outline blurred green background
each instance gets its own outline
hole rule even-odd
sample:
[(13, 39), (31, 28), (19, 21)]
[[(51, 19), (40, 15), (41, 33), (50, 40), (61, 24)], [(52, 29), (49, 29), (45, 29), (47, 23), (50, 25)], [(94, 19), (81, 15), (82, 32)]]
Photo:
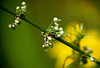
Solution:
[[(0, 67), (3, 68), (55, 68), (55, 66), (56, 60), (49, 57), (48, 54), (49, 53), (45, 53), (42, 47), (43, 43), (43, 38), (41, 35), (41, 31), (24, 21), (21, 22), (23, 23), (19, 26), (18, 26), (16, 30), (9, 29), (8, 26), (10, 23), (14, 23), (14, 16), (0, 9)], [(20, 6), (21, 4), (21, 2), (25, 1), (27, 4), (27, 9), (28, 13), (26, 13), (26, 17), (30, 20), (36, 23), (42, 27), (46, 29), (48, 26), (52, 21), (53, 17), (55, 17), (55, 16), (63, 20), (62, 21), (60, 24), (61, 26), (65, 28), (69, 23), (74, 22), (76, 21), (81, 23), (83, 22), (87, 28), (88, 29), (95, 29), (99, 31), (100, 34), (100, 1), (98, 0), (0, 0), (0, 5), (1, 5), (9, 9), (14, 12), (16, 11), (16, 6)]]

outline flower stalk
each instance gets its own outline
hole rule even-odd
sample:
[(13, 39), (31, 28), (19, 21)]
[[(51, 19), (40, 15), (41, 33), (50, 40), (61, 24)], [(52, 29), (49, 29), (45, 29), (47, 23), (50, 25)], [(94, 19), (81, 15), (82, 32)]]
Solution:
[[(86, 57), (91, 58), (91, 56), (90, 55), (86, 53), (78, 47), (60, 38), (54, 36), (55, 39), (70, 47), (74, 50), (78, 52), (83, 55), (88, 56)], [(24, 18), (18, 17), (21, 19), (25, 21), (35, 27), (42, 31), (42, 32), (47, 33), (47, 31), (38, 25), (31, 21), (26, 18)], [(15, 16), (16, 16), (16, 13), (13, 12), (6, 8), (2, 6), (0, 6), (0, 10), (1, 9)], [(93, 62), (97, 63), (100, 67), (100, 63), (96, 58), (92, 57), (94, 60)]]

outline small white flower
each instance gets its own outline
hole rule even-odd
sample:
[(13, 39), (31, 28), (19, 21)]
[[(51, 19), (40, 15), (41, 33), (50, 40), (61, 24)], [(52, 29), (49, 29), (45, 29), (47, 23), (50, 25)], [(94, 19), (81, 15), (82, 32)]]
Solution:
[(44, 35), (44, 32), (41, 32), (41, 35)]
[(53, 21), (57, 21), (59, 19), (56, 17), (54, 17)]
[(59, 30), (63, 30), (62, 26), (61, 28), (60, 26)]
[(57, 26), (59, 26), (59, 24), (57, 22), (53, 23)]
[(50, 37), (48, 37), (48, 40), (52, 40), (52, 38)]
[(26, 8), (26, 6), (22, 6), (25, 8)]
[(60, 33), (59, 35), (58, 33), (57, 37), (61, 37)]
[(56, 25), (55, 30), (58, 30), (58, 27)]
[(91, 48), (89, 48), (88, 47), (87, 52), (90, 52), (91, 50)]
[(17, 25), (17, 23), (14, 23), (14, 25)]
[(52, 43), (49, 43), (49, 45), (52, 45)]
[(46, 40), (45, 37), (44, 40)]
[(94, 62), (94, 59), (92, 55), (90, 58), (91, 63), (93, 60)]
[(48, 44), (48, 41), (46, 41), (46, 44)]
[(23, 2), (22, 1), (22, 5), (25, 5), (27, 3)]
[(18, 6), (16, 7), (17, 11), (20, 7)]
[(11, 28), (12, 28), (12, 25), (10, 23), (8, 27)]
[(46, 46), (49, 46), (47, 43)]
[(41, 46), (44, 48), (44, 45)]
[(19, 21), (17, 20), (15, 20), (15, 23), (19, 23)]
[(15, 18), (18, 20), (20, 20), (20, 18), (18, 17)]
[(13, 27), (15, 27), (14, 23), (12, 26)]
[(24, 5), (23, 7), (22, 5), (21, 9), (25, 9)]
[(53, 28), (53, 26), (50, 27)]
[(60, 34), (64, 34), (64, 31), (60, 31)]

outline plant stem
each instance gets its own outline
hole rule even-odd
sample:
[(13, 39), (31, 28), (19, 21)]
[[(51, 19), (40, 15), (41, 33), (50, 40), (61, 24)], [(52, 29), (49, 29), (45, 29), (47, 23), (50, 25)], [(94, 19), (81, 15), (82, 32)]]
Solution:
[[(53, 37), (55, 38), (55, 39), (70, 47), (78, 52), (83, 55), (88, 56), (86, 57), (91, 57), (91, 56), (80, 49), (78, 49), (80, 48), (76, 46), (72, 44), (71, 44), (68, 42), (60, 38)], [(37, 28), (42, 31), (46, 33), (47, 31), (38, 25), (33, 22), (32, 22), (26, 18), (23, 19), (21, 18), (23, 20)], [(15, 16), (16, 16), (16, 13), (13, 12), (4, 7), (0, 6), (0, 10), (1, 9)], [(100, 62), (95, 58), (93, 59), (97, 60), (93, 62), (97, 63), (100, 67)]]
[(54, 22), (53, 22), (48, 26), (48, 30), (50, 27)]

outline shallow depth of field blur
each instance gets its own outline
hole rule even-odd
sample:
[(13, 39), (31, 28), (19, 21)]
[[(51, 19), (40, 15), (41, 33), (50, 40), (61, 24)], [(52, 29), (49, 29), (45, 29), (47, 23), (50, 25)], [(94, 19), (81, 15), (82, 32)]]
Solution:
[[(100, 30), (100, 1), (98, 0), (0, 0), (0, 5), (4, 6), (5, 7), (14, 12), (16, 11), (16, 6), (21, 5), (21, 2), (25, 1), (27, 5), (27, 9), (28, 13), (26, 13), (26, 18), (27, 18), (32, 21), (44, 28), (46, 29), (48, 26), (52, 21), (52, 20), (55, 16), (63, 20), (62, 21), (60, 24), (65, 30), (71, 30), (70, 28), (66, 28), (74, 24), (78, 23), (79, 24), (84, 23), (84, 25), (86, 28), (86, 32), (91, 35), (95, 37), (92, 41), (88, 42), (85, 43), (84, 40), (82, 45), (84, 45), (87, 43), (92, 45), (90, 47), (92, 46), (96, 53), (96, 56), (94, 57), (100, 57), (100, 52), (96, 51), (97, 47), (99, 50), (100, 46), (99, 47), (100, 40), (100, 36), (99, 38)], [(57, 61), (60, 60), (55, 58), (51, 55), (54, 55), (54, 52), (53, 54), (45, 53), (43, 47), (42, 49), (43, 41), (43, 36), (41, 36), (41, 31), (24, 21), (22, 21), (21, 25), (16, 28), (16, 30), (9, 29), (8, 26), (10, 23), (14, 23), (14, 16), (0, 9), (0, 67), (5, 68), (54, 68), (60, 65), (58, 64), (57, 66)], [(90, 44), (92, 43), (90, 42), (95, 42), (94, 44)], [(57, 55), (59, 56), (63, 56), (62, 53), (61, 55)], [(60, 52), (60, 49), (57, 51)], [(89, 41), (88, 39), (87, 41)], [(96, 42), (97, 44), (95, 44)], [(96, 45), (96, 47), (94, 46)]]

